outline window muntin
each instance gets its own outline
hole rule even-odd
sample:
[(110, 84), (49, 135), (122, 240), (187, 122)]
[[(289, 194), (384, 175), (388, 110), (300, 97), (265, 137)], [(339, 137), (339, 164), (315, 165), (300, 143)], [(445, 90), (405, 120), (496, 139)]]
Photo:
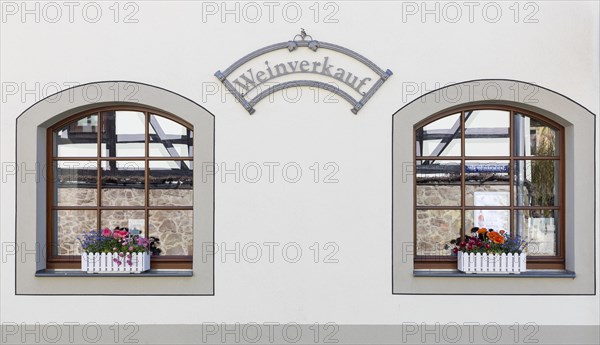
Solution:
[[(107, 108), (73, 116), (49, 129), (48, 172), (50, 177), (48, 185), (48, 245), (50, 249), (47, 261), (49, 268), (78, 268), (80, 248), (77, 238), (82, 231), (95, 229), (99, 227), (127, 227), (140, 229), (146, 236), (159, 236), (161, 255), (153, 257), (153, 268), (191, 268), (193, 228), (193, 127), (172, 115), (136, 108)], [(151, 154), (150, 144), (154, 136), (153, 150), (162, 154)]]
[(492, 107), (465, 108), (436, 116), (415, 126), (415, 268), (452, 268), (454, 259), (444, 247), (449, 240), (463, 234), (474, 226), (507, 229), (513, 236), (517, 234), (527, 238), (530, 243), (528, 251), (532, 268), (564, 268), (564, 253), (563, 180), (564, 163), (561, 155), (562, 127), (538, 115), (517, 109), (497, 106)]

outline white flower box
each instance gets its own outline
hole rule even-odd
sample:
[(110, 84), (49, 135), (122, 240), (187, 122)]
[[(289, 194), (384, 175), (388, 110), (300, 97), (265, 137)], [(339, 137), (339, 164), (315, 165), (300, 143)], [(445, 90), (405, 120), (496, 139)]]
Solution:
[[(150, 269), (150, 253), (146, 252), (142, 253), (81, 253), (81, 270), (90, 273), (140, 273)], [(114, 260), (117, 259), (122, 263), (120, 265)], [(132, 255), (129, 260), (128, 255)], [(131, 264), (127, 263), (131, 260)]]
[(465, 253), (458, 251), (458, 270), (469, 274), (474, 273), (501, 274), (518, 274), (526, 271), (526, 253), (516, 254), (497, 254)]

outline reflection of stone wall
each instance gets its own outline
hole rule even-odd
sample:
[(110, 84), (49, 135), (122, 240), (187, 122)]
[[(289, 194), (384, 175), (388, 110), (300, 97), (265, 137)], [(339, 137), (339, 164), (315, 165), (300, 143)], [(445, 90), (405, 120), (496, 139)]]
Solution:
[(192, 255), (193, 225), (193, 211), (179, 210), (160, 210), (158, 211), (150, 211), (149, 218), (149, 235), (160, 238), (160, 243), (159, 247), (162, 251), (161, 255)]
[[(467, 211), (465, 223), (461, 222), (461, 215), (459, 210), (419, 210), (417, 213), (417, 255), (448, 255), (449, 251), (443, 249), (445, 244), (451, 240), (459, 236), (461, 228), (466, 224), (472, 224), (472, 211)], [(435, 185), (420, 185), (417, 189), (417, 205), (422, 206), (461, 206), (460, 186), (452, 185)], [(510, 191), (508, 185), (490, 185), (466, 186), (465, 200), (467, 205), (473, 205), (473, 191), (506, 192)]]
[(417, 219), (417, 255), (447, 255), (449, 251), (443, 249), (444, 245), (453, 239), (459, 236), (461, 221), (461, 214), (460, 210), (418, 210), (416, 215)]
[[(79, 255), (81, 251), (80, 242), (76, 239), (84, 232), (103, 227), (115, 228), (115, 226), (128, 227), (128, 219), (144, 219), (144, 210), (103, 210), (101, 224), (97, 225), (96, 220), (97, 214), (95, 210), (60, 210), (57, 219), (58, 255)], [(163, 251), (160, 255), (192, 255), (193, 225), (193, 211), (173, 210), (161, 210), (159, 211), (150, 211), (148, 224), (150, 235), (158, 237), (161, 242), (160, 247)], [(151, 205), (174, 206), (184, 205), (191, 206), (193, 199), (193, 189), (162, 189), (160, 190), (151, 190)], [(85, 206), (96, 206), (96, 189), (60, 188), (58, 194), (59, 205), (64, 206), (74, 205)], [(131, 200), (135, 199), (143, 201), (143, 196), (136, 196), (139, 190), (125, 189), (108, 189), (113, 202), (110, 204), (125, 205), (132, 205)]]
[(57, 234), (58, 243), (53, 246), (58, 246), (58, 255), (79, 255), (81, 252), (81, 248), (80, 243), (77, 238), (84, 232), (95, 229), (97, 227), (96, 222), (97, 214), (95, 210), (58, 210), (57, 215), (56, 224), (58, 229)]
[(193, 206), (193, 189), (149, 189), (149, 204), (152, 206)]
[(435, 185), (417, 185), (417, 206), (461, 206), (461, 185)]
[(109, 188), (102, 188), (102, 202), (101, 200), (103, 206), (144, 206), (145, 202), (145, 190), (142, 188), (121, 188), (117, 189)]
[(97, 188), (57, 188), (57, 206), (96, 206), (97, 200)]

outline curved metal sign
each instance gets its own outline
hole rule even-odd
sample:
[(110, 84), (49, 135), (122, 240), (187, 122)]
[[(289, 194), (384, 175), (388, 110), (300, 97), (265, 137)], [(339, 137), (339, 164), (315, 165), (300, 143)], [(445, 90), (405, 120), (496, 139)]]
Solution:
[[(338, 95), (353, 106), (351, 110), (355, 115), (360, 110), (381, 86), (393, 73), (388, 69), (384, 71), (367, 58), (349, 49), (333, 44), (314, 40), (302, 29), (301, 33), (295, 36), (293, 40), (274, 44), (257, 50), (241, 58), (222, 72), (218, 71), (214, 74), (244, 107), (252, 115), (255, 111), (254, 106), (264, 98), (278, 91), (293, 87), (315, 87), (326, 90)], [(231, 74), (250, 61), (260, 56), (274, 51), (287, 49), (291, 53), (301, 48), (307, 48), (315, 52), (319, 49), (326, 49), (343, 54), (361, 63), (375, 73), (376, 77), (361, 77), (340, 67), (336, 68), (331, 62), (330, 57), (326, 56), (320, 59), (312, 61), (306, 60), (294, 60), (275, 64), (265, 61), (261, 70), (250, 68), (231, 81), (227, 79)], [(305, 74), (314, 74), (334, 79), (336, 82), (340, 82), (350, 91), (347, 92), (334, 85), (316, 80), (294, 80), (277, 83), (266, 88), (261, 88), (267, 83), (272, 84), (274, 79), (298, 73)], [(357, 93), (358, 97), (354, 97), (349, 93)], [(251, 93), (255, 93), (254, 97), (250, 97)]]

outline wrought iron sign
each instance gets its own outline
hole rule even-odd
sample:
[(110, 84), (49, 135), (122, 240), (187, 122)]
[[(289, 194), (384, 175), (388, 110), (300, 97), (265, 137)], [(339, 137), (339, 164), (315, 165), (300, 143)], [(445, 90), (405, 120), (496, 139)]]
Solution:
[[(218, 70), (215, 75), (251, 115), (255, 112), (254, 106), (264, 98), (278, 91), (293, 87), (315, 87), (326, 90), (338, 95), (353, 106), (351, 110), (355, 115), (393, 73), (389, 69), (385, 71), (363, 56), (349, 49), (333, 44), (315, 40), (302, 29), (300, 34), (296, 35), (293, 40), (270, 45), (246, 55), (234, 63), (222, 72)], [(375, 73), (376, 77), (360, 76), (345, 69), (332, 64), (332, 60), (328, 55), (311, 61), (307, 60), (293, 59), (274, 64), (266, 59), (259, 69), (250, 68), (239, 75), (231, 81), (227, 79), (231, 74), (250, 61), (262, 55), (279, 50), (287, 50), (292, 53), (302, 48), (306, 48), (314, 52), (320, 49), (331, 50), (345, 55), (363, 64)], [(312, 74), (331, 78), (337, 82), (341, 82), (349, 92), (344, 90), (337, 86), (317, 80), (291, 80), (277, 83), (273, 80), (292, 74)], [(348, 92), (359, 94), (357, 99)], [(267, 83), (271, 85), (266, 87)]]

